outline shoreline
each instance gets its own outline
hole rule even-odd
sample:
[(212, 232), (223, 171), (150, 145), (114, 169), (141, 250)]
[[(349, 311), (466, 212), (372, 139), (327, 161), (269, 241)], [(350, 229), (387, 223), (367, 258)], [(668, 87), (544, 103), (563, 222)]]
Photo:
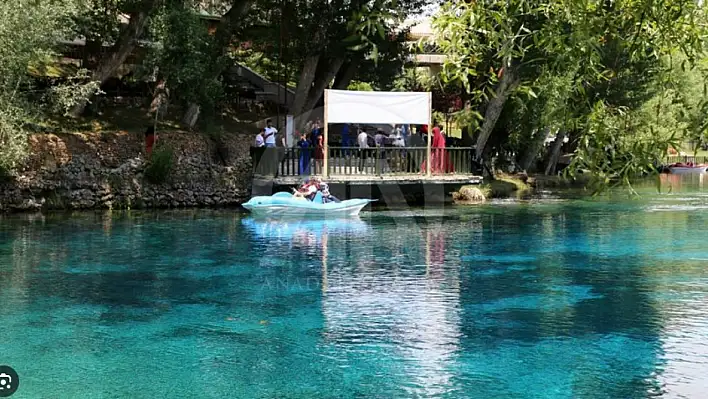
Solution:
[[(253, 175), (250, 153), (250, 138), (242, 134), (223, 134), (217, 139), (193, 132), (173, 131), (161, 133), (156, 151), (162, 146), (170, 151), (171, 163), (164, 181), (157, 183), (148, 181), (145, 174), (150, 166), (144, 155), (144, 139), (142, 133), (119, 131), (115, 132), (71, 133), (34, 133), (29, 137), (30, 156), (13, 180), (0, 181), (0, 213), (89, 210), (154, 209), (242, 209), (240, 205), (250, 199), (259, 182)], [(378, 207), (448, 206), (453, 203), (453, 195), (463, 184), (443, 184), (432, 182), (421, 182), (417, 187), (399, 185), (398, 191), (391, 182), (384, 188), (376, 184), (345, 187), (340, 193), (333, 184), (333, 193), (342, 198), (355, 197), (382, 198)], [(568, 186), (558, 182), (561, 178), (531, 177), (535, 183), (519, 182), (515, 176), (503, 175), (492, 183), (484, 182), (479, 187), (490, 186), (487, 198), (521, 198), (534, 195), (536, 191)], [(268, 189), (278, 191), (282, 188), (273, 183)]]
[(142, 134), (120, 131), (111, 133), (63, 134), (34, 134), (29, 137), (30, 156), (13, 179), (0, 182), (0, 212), (54, 210), (160, 208), (234, 206), (244, 202), (250, 195), (251, 160), (245, 135), (224, 135), (217, 141), (200, 134), (185, 132), (165, 132), (160, 135), (159, 145), (169, 149), (171, 158), (167, 173), (162, 182), (150, 183), (145, 175), (149, 165), (145, 160)]

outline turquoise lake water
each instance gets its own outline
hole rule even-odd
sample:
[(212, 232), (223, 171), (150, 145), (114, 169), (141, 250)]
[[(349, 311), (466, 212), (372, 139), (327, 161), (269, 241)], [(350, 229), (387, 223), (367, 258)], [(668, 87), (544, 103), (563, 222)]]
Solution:
[(16, 398), (677, 398), (702, 398), (708, 389), (708, 193), (698, 192), (652, 195), (637, 201), (617, 200), (538, 201), (527, 203), (495, 203), (476, 208), (374, 212), (351, 222), (262, 222), (229, 210), (0, 216), (0, 363), (12, 366), (22, 378)]

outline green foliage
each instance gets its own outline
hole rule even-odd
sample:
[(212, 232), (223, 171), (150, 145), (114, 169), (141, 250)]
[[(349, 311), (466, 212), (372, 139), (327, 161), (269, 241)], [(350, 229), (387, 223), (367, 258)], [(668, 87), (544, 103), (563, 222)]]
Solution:
[(348, 85), (347, 90), (362, 91), (375, 91), (370, 83), (357, 81), (353, 81)]
[(360, 72), (356, 79), (372, 83), (375, 88), (387, 88), (401, 69), (408, 53), (404, 44), (405, 32), (399, 32), (399, 27), (406, 17), (421, 10), (430, 1), (418, 0), (370, 0), (364, 1), (342, 0), (296, 0), (284, 2), (277, 0), (258, 0), (257, 6), (251, 14), (241, 37), (242, 42), (249, 42), (255, 52), (266, 55), (264, 60), (257, 60), (256, 64), (263, 66), (264, 70), (273, 70), (270, 60), (279, 72), (287, 69), (291, 81), (296, 82), (304, 59), (314, 54), (321, 54), (323, 59), (344, 58), (357, 64)]
[(656, 135), (653, 126), (645, 119), (634, 117), (636, 112), (625, 108), (612, 108), (599, 101), (589, 115), (570, 167), (566, 173), (574, 179), (580, 171), (590, 172), (590, 186), (596, 194), (614, 185), (623, 184), (630, 188), (632, 179), (656, 171), (657, 162), (661, 160), (670, 147), (676, 147), (678, 142), (674, 134), (664, 137)]
[(85, 2), (82, 8), (77, 12), (71, 16), (75, 30), (76, 35), (85, 38), (88, 43), (92, 42), (103, 43), (111, 43), (116, 40), (119, 34), (119, 17), (122, 11), (121, 6), (126, 1), (120, 0), (105, 0), (101, 1), (93, 1)]
[[(0, 168), (3, 174), (10, 174), (21, 165), (27, 155), (27, 133), (25, 126), (28, 121), (37, 117), (44, 104), (37, 101), (37, 97), (32, 95), (32, 81), (28, 71), (28, 66), (38, 64), (55, 56), (58, 42), (71, 36), (74, 28), (72, 19), (81, 8), (71, 0), (46, 1), (18, 0), (0, 3), (0, 79)], [(65, 103), (77, 94), (73, 91), (57, 88), (55, 97)]]
[(164, 183), (168, 180), (174, 165), (174, 150), (169, 145), (157, 145), (154, 149), (144, 171), (144, 176), (147, 181), (154, 184), (160, 184)]
[(207, 110), (212, 109), (216, 102), (223, 93), (222, 83), (208, 72), (213, 68), (212, 62), (216, 44), (213, 37), (209, 34), (207, 27), (197, 14), (195, 8), (176, 7), (168, 1), (158, 12), (150, 26), (150, 34), (153, 40), (158, 41), (161, 45), (152, 48), (149, 55), (142, 65), (141, 71), (143, 76), (152, 74), (157, 69), (161, 77), (167, 80), (171, 92), (179, 100), (186, 104), (192, 102), (197, 103)]
[(31, 63), (55, 54), (54, 50), (59, 40), (63, 40), (71, 36), (73, 25), (70, 19), (79, 8), (70, 0), (52, 1), (16, 0), (16, 1), (0, 2), (0, 61), (0, 94), (10, 101), (18, 100), (21, 90), (26, 88), (29, 80), (27, 69)]
[(69, 116), (72, 109), (84, 99), (103, 93), (100, 88), (100, 82), (90, 80), (90, 71), (83, 69), (77, 72), (76, 76), (69, 77), (63, 84), (53, 86), (49, 89), (45, 98), (50, 111), (52, 113), (64, 116)]
[(436, 86), (440, 84), (439, 76), (435, 75), (431, 75), (426, 68), (412, 67), (414, 68), (406, 68), (403, 72), (394, 82), (394, 91), (431, 91)]
[(448, 2), (434, 19), (435, 43), (447, 57), (442, 74), (443, 80), (460, 85), (470, 95), (465, 120), (473, 131), (478, 130), (484, 120), (484, 111), (496, 91), (505, 88), (500, 84), (504, 76), (518, 80), (518, 88), (507, 89), (510, 100), (504, 107), (494, 132), (498, 137), (490, 142), (518, 153), (532, 140), (542, 139), (538, 132), (562, 130), (570, 134), (574, 157), (569, 173), (574, 174), (584, 170), (595, 176), (592, 182), (597, 191), (610, 184), (629, 184), (631, 178), (652, 171), (653, 166), (680, 137), (694, 137), (698, 143), (706, 132), (706, 92), (701, 92), (705, 75), (693, 69), (704, 56), (706, 47), (708, 8), (692, 0), (672, 0), (668, 2), (636, 1), (601, 1), (494, 0), (483, 2)]
[(23, 109), (0, 99), (0, 175), (6, 177), (11, 176), (14, 170), (18, 168), (27, 155), (28, 148), (27, 135), (23, 127), (27, 115)]

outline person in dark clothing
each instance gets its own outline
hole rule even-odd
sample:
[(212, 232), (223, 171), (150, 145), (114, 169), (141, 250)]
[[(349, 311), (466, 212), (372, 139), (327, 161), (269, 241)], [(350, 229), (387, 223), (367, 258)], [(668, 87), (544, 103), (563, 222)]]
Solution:
[(305, 135), (306, 134), (302, 134), (297, 144), (299, 151), (299, 175), (310, 175), (311, 149), (310, 144)]
[(350, 155), (350, 151), (348, 148), (350, 147), (349, 126), (348, 124), (344, 124), (342, 128), (341, 134), (342, 146), (346, 149), (344, 152), (345, 156), (349, 156)]
[(315, 148), (318, 143), (319, 139), (319, 137), (322, 132), (321, 127), (321, 123), (319, 119), (313, 124), (313, 127), (310, 136), (310, 145)]

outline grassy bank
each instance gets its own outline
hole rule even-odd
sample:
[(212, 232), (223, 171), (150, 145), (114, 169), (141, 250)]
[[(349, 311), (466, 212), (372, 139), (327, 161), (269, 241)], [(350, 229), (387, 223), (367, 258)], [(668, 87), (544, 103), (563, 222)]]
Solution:
[(528, 196), (533, 192), (532, 187), (528, 182), (527, 178), (521, 176), (502, 174), (498, 174), (494, 179), (484, 183), (480, 188), (485, 197), (489, 199), (496, 198), (496, 199), (507, 198), (524, 198)]

